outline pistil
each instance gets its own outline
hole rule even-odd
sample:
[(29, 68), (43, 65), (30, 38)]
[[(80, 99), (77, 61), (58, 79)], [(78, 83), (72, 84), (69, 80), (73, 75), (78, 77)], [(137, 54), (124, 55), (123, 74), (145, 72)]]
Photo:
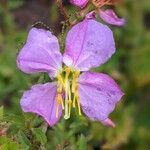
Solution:
[(67, 119), (69, 118), (68, 109), (68, 83), (66, 81), (65, 86), (65, 113), (64, 118)]

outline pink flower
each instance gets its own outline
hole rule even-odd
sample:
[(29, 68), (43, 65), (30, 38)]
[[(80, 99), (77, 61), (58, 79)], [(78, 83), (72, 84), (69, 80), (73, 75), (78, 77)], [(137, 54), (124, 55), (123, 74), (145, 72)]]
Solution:
[[(107, 23), (113, 25), (119, 26), (123, 26), (125, 23), (125, 19), (123, 18), (119, 18), (112, 9), (108, 9), (104, 11), (100, 9), (99, 8), (99, 13), (98, 13), (102, 20)], [(81, 8), (83, 8), (87, 5), (88, 1), (89, 0), (70, 0), (70, 1), (72, 4)], [(98, 0), (101, 2), (96, 2), (99, 4), (100, 6), (100, 7), (106, 4), (106, 5), (109, 4), (109, 0), (105, 2), (105, 0)], [(97, 3), (95, 2), (93, 2), (93, 3)], [(111, 1), (110, 3), (112, 3)]]
[(58, 40), (51, 32), (42, 29), (32, 28), (29, 33), (26, 43), (21, 50), (17, 58), (17, 64), (19, 69), (28, 74), (43, 72), (47, 72), (53, 81), (54, 82), (43, 84), (39, 84), (35, 85), (29, 90), (24, 93), (20, 103), (22, 108), (24, 112), (32, 112), (37, 114), (43, 117), (47, 121), (50, 126), (56, 124), (62, 115), (62, 110), (64, 110), (64, 118), (66, 119), (70, 118), (72, 108), (77, 108), (79, 114), (80, 116), (83, 110), (83, 113), (92, 120), (100, 121), (105, 125), (115, 127), (114, 123), (108, 118), (109, 114), (114, 110), (116, 103), (120, 100), (123, 95), (123, 93), (119, 87), (112, 78), (105, 74), (101, 73), (96, 73), (89, 71), (92, 67), (97, 67), (102, 64), (106, 62), (115, 52), (115, 45), (113, 35), (111, 30), (107, 26), (100, 23), (94, 20), (89, 18), (84, 18), (86, 19), (76, 25), (68, 32), (66, 40), (66, 46), (65, 51), (63, 55), (60, 53)]
[(87, 4), (89, 0), (70, 0), (70, 1), (72, 4), (77, 6), (81, 8), (84, 8)]
[(121, 18), (118, 18), (118, 17), (113, 10), (109, 9), (105, 10), (106, 11), (99, 10), (99, 14), (102, 20), (109, 24), (119, 26), (123, 26), (125, 23), (125, 19)]

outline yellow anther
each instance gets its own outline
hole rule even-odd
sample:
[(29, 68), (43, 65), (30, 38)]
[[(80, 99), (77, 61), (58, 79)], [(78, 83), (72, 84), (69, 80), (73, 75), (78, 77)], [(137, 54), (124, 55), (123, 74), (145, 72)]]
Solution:
[(62, 108), (63, 109), (64, 109), (64, 105), (62, 97), (62, 94), (58, 93), (56, 97), (56, 118), (58, 118), (59, 107), (61, 104)]
[(76, 70), (74, 76), (76, 78), (78, 78), (80, 74), (80, 71), (78, 70)]
[(59, 73), (57, 76), (57, 78), (59, 83), (63, 85), (64, 85), (64, 82), (62, 77)]
[(72, 93), (75, 93), (75, 89), (76, 83), (74, 80), (72, 83)]
[(72, 93), (75, 93), (77, 91), (78, 87), (77, 80), (80, 74), (80, 71), (78, 70), (76, 70), (73, 75), (72, 88)]
[(71, 68), (67, 67), (65, 69), (66, 74), (65, 75), (65, 82), (67, 82), (69, 76), (71, 71)]
[(62, 88), (60, 87), (58, 88), (57, 89), (57, 93), (61, 94), (62, 92)]
[(56, 96), (57, 104), (60, 105), (61, 103), (62, 109), (64, 109), (64, 105), (63, 101), (62, 94), (58, 93), (57, 98)]
[(78, 85), (77, 81), (73, 81), (72, 86), (72, 93), (77, 93), (78, 91)]
[(78, 83), (76, 83), (75, 90), (75, 92), (78, 92)]
[(65, 71), (67, 74), (70, 74), (71, 70), (71, 68), (67, 67), (66, 66)]
[(61, 99), (59, 94), (57, 97), (57, 104), (61, 104)]

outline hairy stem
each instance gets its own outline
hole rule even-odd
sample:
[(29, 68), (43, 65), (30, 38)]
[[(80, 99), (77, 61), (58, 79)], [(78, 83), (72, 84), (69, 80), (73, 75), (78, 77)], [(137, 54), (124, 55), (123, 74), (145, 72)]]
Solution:
[(57, 5), (60, 10), (62, 15), (64, 16), (65, 20), (69, 22), (70, 24), (69, 20), (69, 16), (68, 13), (66, 9), (63, 5), (62, 0), (55, 0)]

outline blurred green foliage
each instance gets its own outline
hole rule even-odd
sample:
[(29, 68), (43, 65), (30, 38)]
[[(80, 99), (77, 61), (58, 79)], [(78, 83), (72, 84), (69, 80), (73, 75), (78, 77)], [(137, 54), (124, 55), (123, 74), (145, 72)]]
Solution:
[[(19, 71), (16, 66), (16, 56), (23, 43), (25, 42), (27, 34), (26, 28), (23, 29), (18, 27), (18, 24), (14, 21), (14, 17), (12, 10), (19, 8), (24, 4), (24, 0), (9, 0), (5, 3), (0, 3), (0, 106), (0, 149), (5, 150), (23, 150), (38, 149), (42, 150), (53, 149), (61, 150), (63, 149), (74, 150), (78, 149), (80, 150), (105, 149), (146, 150), (150, 149), (150, 120), (149, 122), (150, 114), (150, 63), (149, 59), (150, 55), (149, 45), (150, 37), (150, 1), (148, 0), (139, 1), (135, 0), (124, 0), (124, 4), (116, 6), (116, 10), (120, 15), (125, 17), (127, 21), (125, 27), (119, 28), (110, 26), (113, 31), (116, 42), (117, 51), (110, 61), (100, 67), (95, 69), (96, 71), (105, 72), (111, 75), (120, 85), (125, 93), (125, 95), (121, 102), (118, 104), (116, 110), (112, 113), (111, 118), (116, 122), (117, 126), (116, 128), (108, 128), (103, 126), (99, 123), (90, 121), (84, 117), (79, 117), (74, 114), (72, 118), (66, 121), (62, 118), (60, 122), (53, 128), (50, 128), (40, 117), (33, 114), (26, 114), (22, 112), (19, 103), (20, 98), (24, 90), (29, 89), (33, 84), (43, 81), (44, 75), (36, 75), (28, 76)], [(58, 14), (55, 6), (49, 10), (52, 20), (55, 22)], [(73, 7), (69, 6), (70, 15), (76, 10)], [(65, 32), (60, 36), (61, 40), (65, 38)]]

